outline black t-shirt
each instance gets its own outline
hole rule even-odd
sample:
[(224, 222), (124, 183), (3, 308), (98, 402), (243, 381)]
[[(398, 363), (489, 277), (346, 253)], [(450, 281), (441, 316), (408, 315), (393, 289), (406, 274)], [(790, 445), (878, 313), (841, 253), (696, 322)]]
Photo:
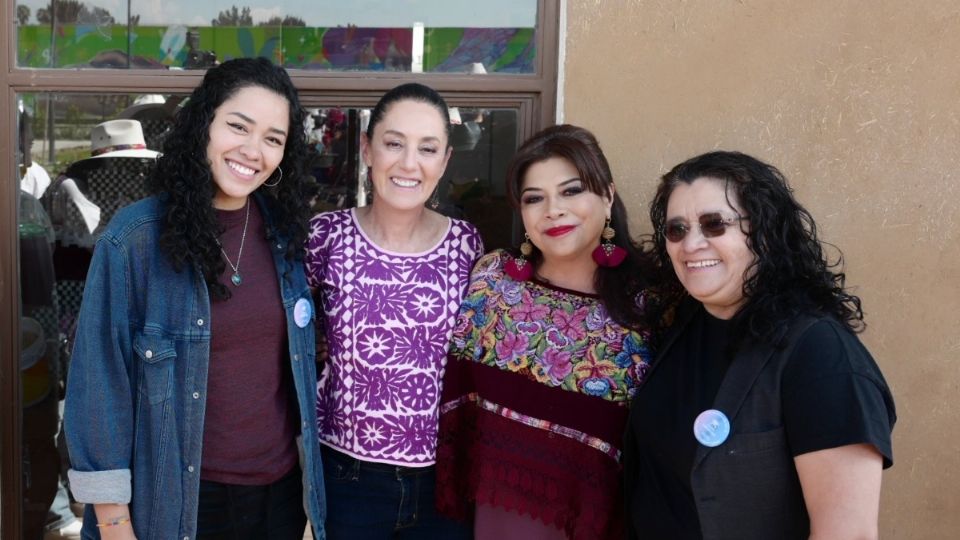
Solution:
[[(699, 306), (698, 311), (642, 388), (632, 406), (643, 413), (631, 415), (630, 436), (634, 437), (638, 449), (637, 464), (640, 478), (627, 480), (637, 483), (633, 498), (629, 503), (633, 530), (642, 538), (698, 539), (702, 537), (691, 487), (690, 473), (698, 444), (693, 433), (693, 421), (702, 411), (710, 409), (733, 357), (730, 347), (730, 321), (715, 319)], [(885, 401), (885, 392), (870, 375), (861, 359), (848, 358), (842, 341), (854, 337), (839, 335), (843, 330), (825, 320), (813, 325), (800, 337), (783, 371), (781, 394), (783, 422), (792, 456), (851, 444), (866, 443), (874, 445), (883, 456), (885, 467), (892, 463), (890, 434), (894, 417), (892, 406)]]

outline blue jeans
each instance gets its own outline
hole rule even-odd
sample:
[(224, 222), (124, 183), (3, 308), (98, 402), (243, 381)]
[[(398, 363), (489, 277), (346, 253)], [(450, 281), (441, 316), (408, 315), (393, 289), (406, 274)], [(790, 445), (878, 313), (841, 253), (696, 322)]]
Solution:
[(451, 540), (472, 538), (472, 526), (440, 516), (435, 510), (435, 468), (431, 466), (422, 468), (404, 467), (361, 461), (321, 444), (326, 490), (327, 509), (326, 532), (328, 540), (384, 540), (388, 539)]
[(197, 540), (302, 540), (307, 520), (303, 507), (302, 474), (300, 467), (296, 466), (292, 471), (272, 484), (259, 486), (234, 485), (204, 480), (200, 480), (197, 523)]

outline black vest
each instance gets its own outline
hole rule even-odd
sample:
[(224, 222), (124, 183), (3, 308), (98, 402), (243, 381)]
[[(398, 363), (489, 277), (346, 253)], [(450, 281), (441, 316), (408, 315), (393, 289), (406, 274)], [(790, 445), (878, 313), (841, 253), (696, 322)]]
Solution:
[[(691, 472), (691, 485), (704, 539), (806, 539), (809, 535), (809, 519), (793, 458), (788, 447), (781, 412), (780, 382), (783, 370), (799, 337), (821, 317), (804, 316), (798, 318), (770, 344), (749, 344), (739, 349), (718, 391), (712, 407), (723, 412), (730, 419), (731, 431), (725, 442), (716, 447), (698, 446)], [(683, 331), (695, 312), (698, 303), (689, 299), (678, 308), (676, 319), (657, 353), (654, 369)], [(625, 438), (624, 471), (628, 491), (626, 500), (628, 516), (630, 511), (631, 485), (639, 474), (629, 454), (636, 452), (633, 436), (628, 432)], [(629, 538), (642, 537), (642, 531), (635, 531)]]
[(699, 445), (691, 473), (691, 482), (704, 539), (807, 538), (809, 534), (809, 519), (793, 457), (788, 447), (782, 420), (780, 388), (783, 370), (799, 337), (819, 319), (806, 316), (794, 320), (777, 345), (752, 345), (738, 352), (719, 389), (712, 407), (725, 413), (731, 421), (731, 434), (722, 445), (712, 448)]

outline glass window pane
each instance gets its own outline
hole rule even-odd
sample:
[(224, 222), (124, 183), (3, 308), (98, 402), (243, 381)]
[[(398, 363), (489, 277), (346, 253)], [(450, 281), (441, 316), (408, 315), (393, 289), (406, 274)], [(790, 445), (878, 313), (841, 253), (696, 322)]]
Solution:
[(262, 56), (286, 67), (311, 70), (502, 73), (534, 73), (537, 0), (489, 0), (483, 3), (442, 0), (319, 0), (312, 2), (288, 0), (251, 0), (242, 6), (231, 0), (127, 0), (51, 0), (30, 0), (16, 0), (17, 62), (20, 67), (48, 68), (81, 67), (116, 68), (199, 69), (230, 58)]
[[(23, 437), (23, 538), (42, 538), (46, 530), (59, 530), (79, 527), (73, 512), (83, 510), (70, 500), (66, 470), (66, 448), (60, 431), (62, 423), (62, 399), (82, 293), (96, 238), (118, 208), (145, 196), (145, 178), (155, 160), (143, 156), (160, 145), (170, 125), (170, 112), (177, 102), (175, 97), (155, 95), (138, 96), (122, 94), (107, 95), (30, 93), (19, 95), (17, 156), (19, 184), (18, 211), (21, 336), (20, 376)], [(139, 120), (144, 136), (125, 139), (112, 149), (122, 152), (123, 158), (93, 159), (90, 138), (91, 128), (102, 121), (117, 118)]]

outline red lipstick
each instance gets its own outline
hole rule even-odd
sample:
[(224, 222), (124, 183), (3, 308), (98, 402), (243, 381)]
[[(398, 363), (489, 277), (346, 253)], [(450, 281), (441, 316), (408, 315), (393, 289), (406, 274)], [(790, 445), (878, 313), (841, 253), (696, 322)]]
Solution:
[(546, 230), (545, 233), (546, 234), (553, 237), (561, 236), (569, 232), (576, 227), (569, 225), (567, 226), (560, 226), (551, 228)]

